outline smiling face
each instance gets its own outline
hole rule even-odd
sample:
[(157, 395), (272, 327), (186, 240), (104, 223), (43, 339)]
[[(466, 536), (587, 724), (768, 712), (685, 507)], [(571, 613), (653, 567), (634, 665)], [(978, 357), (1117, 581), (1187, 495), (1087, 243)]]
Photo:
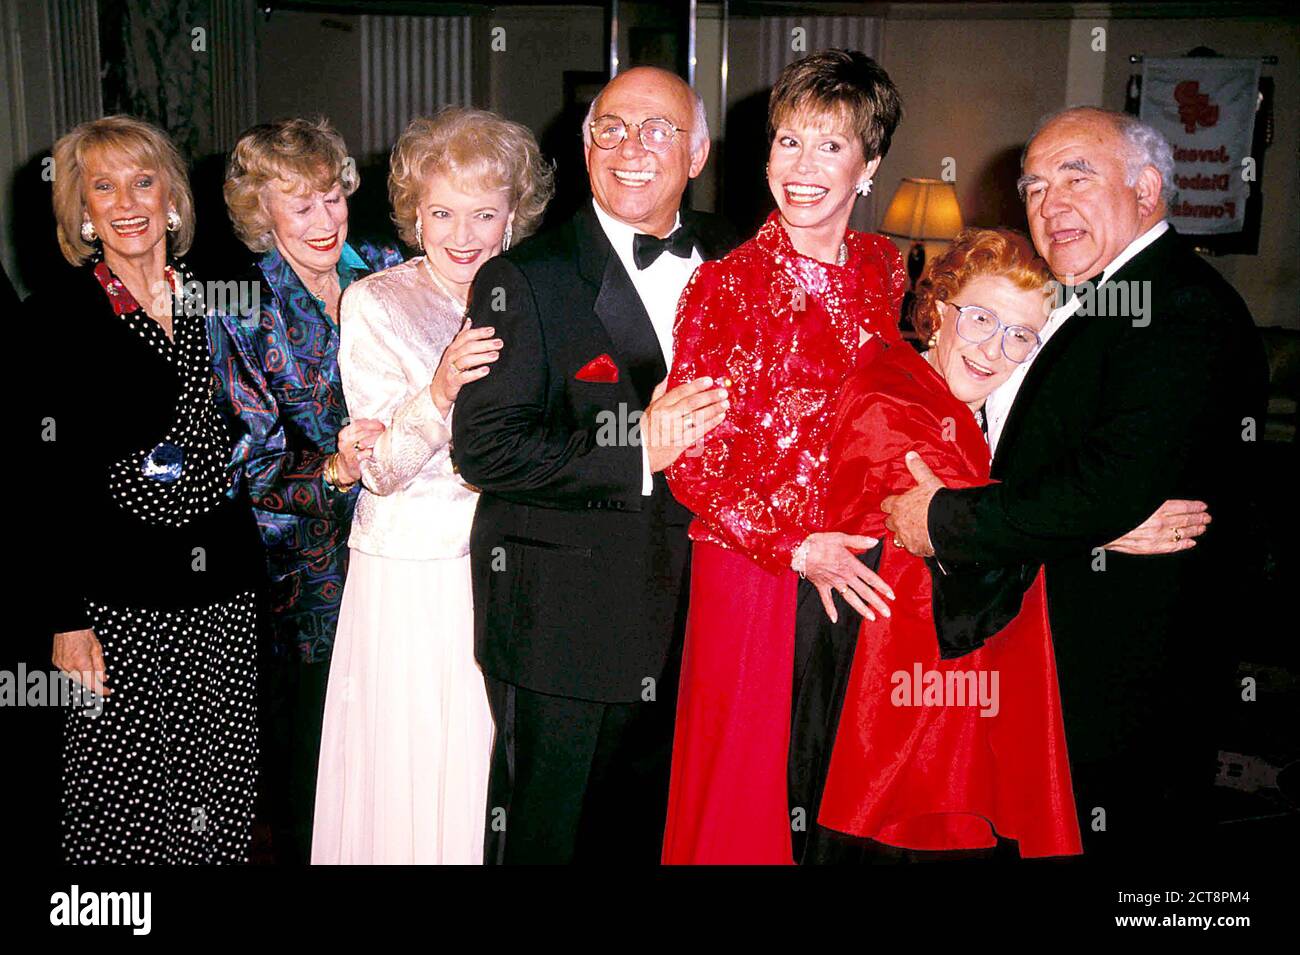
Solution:
[(272, 223), (272, 236), (278, 250), (299, 274), (323, 274), (336, 268), (347, 236), (348, 206), (341, 184), (335, 183), (328, 191), (322, 192), (305, 183), (276, 179), (263, 186), (263, 201)]
[(688, 180), (700, 174), (709, 152), (707, 139), (695, 153), (690, 148), (694, 103), (692, 90), (677, 76), (657, 68), (639, 67), (620, 74), (603, 89), (593, 111), (593, 117), (616, 116), (631, 125), (655, 117), (666, 119), (679, 130), (664, 153), (653, 153), (642, 147), (637, 126), (630, 125), (624, 142), (611, 149), (600, 149), (584, 132), (585, 156), (593, 196), (600, 208), (614, 218), (647, 233), (662, 237), (671, 231)]
[(856, 196), (855, 187), (860, 180), (871, 175), (879, 164), (879, 158), (865, 163), (860, 139), (828, 116), (788, 116), (776, 129), (768, 160), (768, 184), (795, 247), (804, 252), (800, 234), (840, 237), (846, 229)]
[(426, 257), (439, 276), (465, 294), (482, 264), (500, 252), (505, 229), (512, 218), (508, 189), (466, 191), (448, 176), (440, 173), (430, 177), (426, 182), (418, 212)]
[(85, 158), (83, 170), (83, 191), (86, 213), (103, 243), (106, 256), (133, 259), (156, 253), (166, 234), (166, 217), (169, 210), (169, 192), (164, 175), (155, 169), (140, 166), (119, 155), (99, 149)]
[(1125, 185), (1128, 143), (1105, 116), (1085, 113), (1069, 114), (1050, 123), (1032, 140), (1025, 158), (1023, 182), (1029, 227), (1036, 247), (1058, 279), (1065, 284), (1075, 284), (1099, 276), (1108, 264), (1164, 213), (1159, 204), (1160, 176), (1148, 166), (1133, 185)]
[(1005, 357), (1002, 350), (1002, 329), (981, 345), (969, 342), (957, 334), (958, 306), (977, 305), (993, 313), (1003, 325), (1020, 325), (1039, 333), (1047, 319), (1044, 291), (1039, 289), (1023, 290), (1003, 276), (980, 276), (972, 279), (951, 297), (952, 302), (940, 304), (941, 322), (932, 360), (935, 367), (946, 381), (953, 395), (973, 408), (981, 406), (988, 395), (1011, 375), (1017, 365)]

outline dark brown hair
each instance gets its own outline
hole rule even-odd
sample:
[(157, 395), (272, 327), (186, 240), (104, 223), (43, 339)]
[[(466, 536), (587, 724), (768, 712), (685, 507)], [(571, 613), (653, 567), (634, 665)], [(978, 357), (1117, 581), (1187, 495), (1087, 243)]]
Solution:
[(840, 49), (827, 49), (790, 63), (782, 71), (770, 94), (768, 114), (768, 142), (774, 138), (776, 129), (794, 115), (828, 115), (838, 120), (846, 130), (851, 130), (861, 141), (865, 161), (885, 156), (902, 115), (901, 98), (888, 73), (872, 59), (859, 52)]

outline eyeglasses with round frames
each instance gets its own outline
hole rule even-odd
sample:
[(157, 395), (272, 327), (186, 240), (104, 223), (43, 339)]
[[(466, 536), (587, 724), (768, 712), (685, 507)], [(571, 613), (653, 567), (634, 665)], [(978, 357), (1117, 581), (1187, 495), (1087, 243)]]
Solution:
[(635, 126), (638, 130), (638, 138), (643, 148), (652, 153), (661, 154), (667, 151), (672, 145), (678, 132), (690, 132), (676, 126), (670, 121), (661, 117), (648, 118), (639, 123), (628, 123), (618, 116), (610, 114), (598, 117), (590, 123), (591, 141), (600, 148), (605, 150), (614, 149), (623, 143), (629, 134), (628, 127)]
[(964, 341), (979, 345), (985, 343), (1001, 330), (1002, 334), (1000, 345), (1002, 353), (1009, 361), (1019, 364), (1028, 360), (1041, 345), (1041, 340), (1034, 330), (1026, 326), (1003, 324), (995, 313), (978, 305), (959, 305), (951, 302), (947, 304), (958, 310), (956, 332)]

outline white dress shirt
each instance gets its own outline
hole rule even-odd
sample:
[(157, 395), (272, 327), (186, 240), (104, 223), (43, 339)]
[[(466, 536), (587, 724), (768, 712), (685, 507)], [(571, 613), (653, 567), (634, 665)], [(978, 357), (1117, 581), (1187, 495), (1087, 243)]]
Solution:
[[(1080, 300), (1076, 294), (1069, 302), (1053, 311), (1039, 334), (1041, 346), (1029, 360), (1020, 364), (1006, 381), (993, 391), (986, 400), (985, 409), (990, 453), (995, 454), (1002, 431), (1019, 390), (1030, 367), (1042, 352), (1048, 341), (1079, 308)], [(1166, 232), (1169, 227), (1167, 220), (1162, 220), (1135, 239), (1106, 266), (1097, 285), (1101, 285), (1112, 277), (1126, 263)]]
[[(633, 248), (638, 229), (611, 217), (593, 200), (593, 207), (601, 226), (629, 276), (650, 319), (661, 348), (666, 367), (671, 369), (673, 357), (673, 331), (678, 301), (695, 270), (703, 261), (697, 246), (689, 258), (681, 258), (665, 250), (648, 268), (638, 269), (634, 261)], [(643, 438), (642, 445), (643, 476), (642, 493), (647, 496), (653, 493), (653, 479), (649, 464), (648, 452)], [(680, 227), (681, 221), (678, 213), (670, 233)]]

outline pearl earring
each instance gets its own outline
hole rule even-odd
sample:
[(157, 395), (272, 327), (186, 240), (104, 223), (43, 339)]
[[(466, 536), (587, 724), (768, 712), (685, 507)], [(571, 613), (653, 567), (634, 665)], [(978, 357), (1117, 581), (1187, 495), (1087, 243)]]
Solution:
[(415, 226), (415, 237), (417, 246), (423, 251), (422, 221), (418, 216)]
[(869, 178), (865, 178), (856, 183), (855, 190), (859, 195), (866, 196), (870, 193), (873, 182), (873, 179)]
[(181, 225), (181, 218), (174, 208), (169, 210), (166, 217), (166, 229), (170, 232), (174, 232), (178, 231)]
[(80, 230), (81, 238), (87, 243), (94, 243), (98, 238), (97, 233), (89, 217), (85, 217), (81, 225)]
[(508, 251), (511, 245), (512, 237), (512, 225), (508, 222), (503, 235), (501, 247), (502, 252)]

